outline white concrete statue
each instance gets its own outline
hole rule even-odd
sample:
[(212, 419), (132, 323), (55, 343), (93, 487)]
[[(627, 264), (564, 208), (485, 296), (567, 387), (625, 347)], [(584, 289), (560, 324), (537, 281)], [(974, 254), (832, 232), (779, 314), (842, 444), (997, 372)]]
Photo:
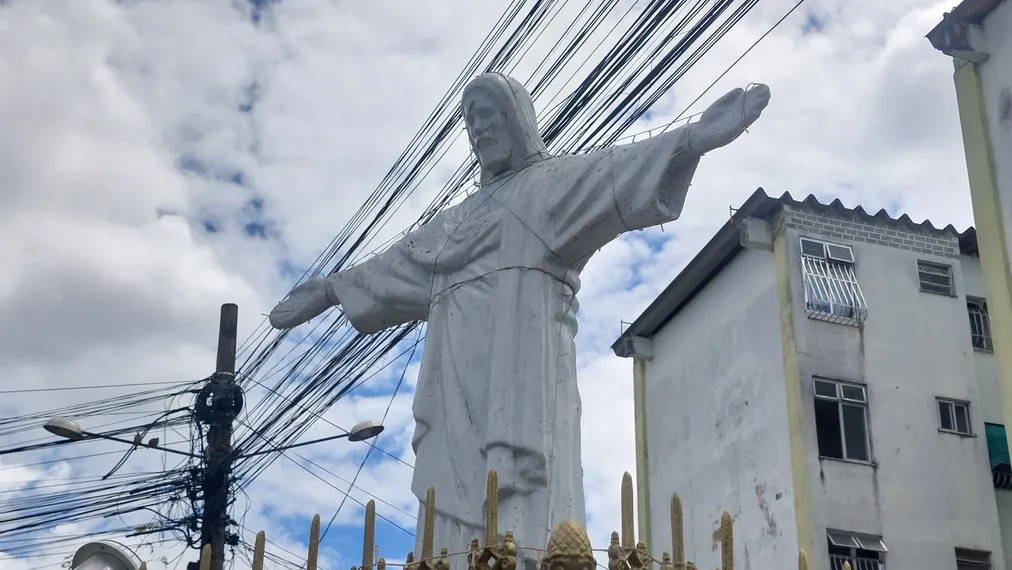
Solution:
[[(459, 204), (446, 209), (381, 254), (327, 278), (315, 278), (296, 287), (269, 315), (274, 328), (293, 328), (340, 304), (354, 328), (367, 334), (414, 320), (428, 323), (413, 408), (415, 419), (413, 493), (423, 502), (428, 486), (436, 489), (435, 545), (456, 552), (467, 550), (470, 539), (483, 537), (483, 500), (488, 469), (499, 472), (499, 531), (514, 529), (516, 544), (543, 548), (554, 526), (569, 518), (585, 526), (580, 434), (581, 402), (577, 384), (575, 350), (580, 272), (596, 251), (623, 233), (677, 220), (701, 155), (730, 143), (757, 119), (771, 97), (765, 85), (731, 91), (706, 110), (697, 122), (633, 144), (615, 146), (580, 155), (550, 156), (538, 130), (531, 96), (516, 80), (499, 74), (483, 74), (465, 87), (462, 106), (470, 140), (481, 166), (480, 188)], [(520, 551), (521, 561), (533, 569), (534, 552)]]

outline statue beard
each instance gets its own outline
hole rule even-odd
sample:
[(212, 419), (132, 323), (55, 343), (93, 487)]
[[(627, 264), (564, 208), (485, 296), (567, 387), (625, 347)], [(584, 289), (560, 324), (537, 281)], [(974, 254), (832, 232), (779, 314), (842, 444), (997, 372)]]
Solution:
[(513, 156), (511, 150), (498, 145), (491, 145), (487, 148), (478, 150), (478, 156), (483, 170), (494, 176), (499, 174), (508, 169), (511, 164)]

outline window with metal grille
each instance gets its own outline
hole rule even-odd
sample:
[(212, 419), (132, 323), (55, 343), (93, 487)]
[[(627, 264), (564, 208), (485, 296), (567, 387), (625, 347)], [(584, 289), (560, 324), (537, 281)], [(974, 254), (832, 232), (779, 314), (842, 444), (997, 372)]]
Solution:
[(852, 570), (885, 570), (885, 556), (887, 549), (880, 537), (833, 530), (827, 532), (830, 566), (831, 570), (843, 570), (845, 563), (849, 563)]
[(970, 324), (971, 338), (971, 342), (974, 349), (987, 352), (993, 352), (993, 347), (987, 305), (984, 299), (967, 297), (967, 307)]
[(955, 292), (951, 266), (920, 260), (917, 261), (919, 286), (920, 291), (935, 294), (949, 296), (955, 296)]
[(810, 318), (845, 324), (861, 323), (867, 317), (867, 308), (854, 271), (854, 252), (850, 246), (835, 244), (809, 238), (801, 238), (800, 244), (806, 308), (806, 312)]
[(963, 435), (972, 435), (972, 431), (970, 420), (969, 403), (967, 402), (942, 398), (937, 398), (937, 405), (940, 430)]
[(870, 449), (867, 416), (867, 400), (865, 387), (826, 379), (814, 378), (815, 413), (818, 447), (820, 457), (854, 460), (866, 462), (870, 461)]
[(959, 548), (955, 548), (956, 566), (956, 570), (991, 570), (991, 554), (990, 552)]

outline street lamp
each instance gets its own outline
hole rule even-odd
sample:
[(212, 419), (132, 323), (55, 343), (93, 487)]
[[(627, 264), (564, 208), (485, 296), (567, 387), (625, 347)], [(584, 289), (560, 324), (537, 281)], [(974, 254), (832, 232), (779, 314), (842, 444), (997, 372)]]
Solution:
[(345, 433), (318, 439), (302, 442), (286, 446), (246, 453), (240, 453), (238, 457), (247, 457), (282, 451), (290, 449), (314, 444), (343, 438), (347, 438), (349, 441), (356, 442), (364, 441), (378, 436), (386, 428), (378, 420), (367, 420), (358, 423), (353, 426), (351, 430)]
[(60, 437), (72, 440), (79, 440), (86, 437), (83, 430), (76, 422), (63, 418), (56, 417), (49, 419), (43, 427), (48, 431)]
[[(74, 421), (63, 418), (55, 417), (47, 421), (43, 427), (52, 434), (74, 441), (89, 439), (104, 439), (136, 446), (147, 447), (190, 457), (199, 458), (203, 456), (159, 446), (154, 444), (128, 440), (112, 436), (85, 431)], [(245, 454), (240, 452), (232, 459), (266, 454), (338, 439), (345, 438), (353, 442), (359, 442), (374, 438), (384, 431), (385, 427), (378, 420), (367, 420), (358, 423), (349, 431), (345, 433), (309, 441), (302, 442), (287, 446), (258, 451)]]
[(70, 419), (55, 417), (47, 421), (43, 427), (52, 434), (74, 441), (89, 439), (102, 439), (114, 441), (134, 446), (146, 447), (193, 458), (199, 458), (202, 456), (191, 453), (159, 446), (150, 442), (146, 443), (142, 441), (132, 441), (108, 435), (90, 432), (83, 430), (80, 425)]
[[(343, 438), (356, 442), (373, 439), (386, 429), (379, 420), (367, 420), (358, 423), (345, 433), (291, 445), (246, 453), (236, 449), (230, 453), (210, 452), (208, 457), (158, 446), (156, 438), (144, 444), (141, 433), (132, 441), (108, 435), (86, 431), (74, 421), (64, 418), (55, 417), (48, 420), (43, 426), (45, 430), (59, 437), (74, 441), (93, 439), (104, 439), (127, 444), (136, 447), (146, 447), (195, 458), (205, 459), (203, 488), (204, 492), (204, 518), (202, 536), (209, 534), (209, 539), (202, 538), (202, 543), (211, 545), (212, 570), (220, 570), (222, 566), (227, 524), (228, 471), (233, 461), (240, 458), (261, 455)], [(119, 551), (107, 546), (99, 547), (93, 542), (80, 550), (87, 550), (87, 557), (80, 551), (75, 559), (74, 570), (108, 570), (139, 570), (127, 564)], [(227, 444), (231, 429), (225, 432)], [(187, 568), (196, 568), (196, 563), (190, 563)], [(210, 449), (212, 438), (209, 433), (208, 442)]]
[(125, 545), (109, 540), (104, 540), (89, 543), (76, 550), (70, 566), (72, 570), (138, 570), (141, 566), (139, 559), (135, 553)]

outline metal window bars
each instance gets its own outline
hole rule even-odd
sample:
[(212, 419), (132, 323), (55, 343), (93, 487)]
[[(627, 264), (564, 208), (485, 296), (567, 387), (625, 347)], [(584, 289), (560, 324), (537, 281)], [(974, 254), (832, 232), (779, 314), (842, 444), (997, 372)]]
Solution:
[(967, 300), (967, 307), (970, 324), (971, 338), (971, 342), (974, 349), (987, 352), (993, 352), (993, 347), (987, 305), (983, 300)]
[(829, 260), (803, 254), (802, 261), (806, 314), (811, 318), (835, 323), (857, 325), (867, 318), (867, 306), (856, 277), (852, 264)]
[(885, 570), (885, 564), (878, 559), (830, 554), (830, 566), (831, 570), (847, 570), (848, 566), (850, 570)]

